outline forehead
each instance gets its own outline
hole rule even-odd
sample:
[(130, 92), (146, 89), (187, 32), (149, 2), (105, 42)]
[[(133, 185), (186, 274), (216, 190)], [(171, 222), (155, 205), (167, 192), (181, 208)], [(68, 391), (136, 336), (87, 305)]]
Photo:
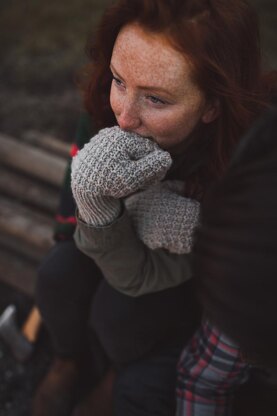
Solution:
[(139, 81), (148, 82), (152, 83), (157, 82), (172, 84), (183, 84), (191, 80), (191, 67), (188, 58), (172, 47), (169, 42), (163, 34), (149, 32), (137, 24), (133, 23), (122, 28), (116, 40), (114, 47), (111, 61), (113, 66), (121, 73), (125, 73)]

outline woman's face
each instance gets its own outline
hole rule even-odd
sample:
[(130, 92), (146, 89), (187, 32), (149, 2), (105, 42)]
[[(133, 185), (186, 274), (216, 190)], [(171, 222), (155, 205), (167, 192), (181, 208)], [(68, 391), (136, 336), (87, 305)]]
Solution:
[(161, 34), (154, 34), (145, 30), (136, 23), (125, 26), (120, 32), (115, 43), (111, 60), (111, 69), (113, 78), (110, 95), (111, 106), (120, 127), (124, 130), (131, 131), (143, 136), (151, 138), (164, 149), (170, 149), (184, 141), (200, 122), (208, 123), (212, 121), (211, 112), (211, 107), (207, 102), (204, 95), (193, 81), (191, 67), (185, 56), (173, 48)]

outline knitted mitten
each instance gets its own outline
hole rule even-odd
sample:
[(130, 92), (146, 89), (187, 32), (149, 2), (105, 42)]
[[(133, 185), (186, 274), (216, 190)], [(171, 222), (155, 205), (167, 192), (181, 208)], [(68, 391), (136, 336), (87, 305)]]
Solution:
[(166, 181), (152, 186), (148, 189), (130, 196), (124, 201), (126, 207), (136, 229), (138, 235), (143, 242), (151, 249), (163, 248), (173, 253), (181, 254), (190, 252), (192, 247), (193, 239), (193, 232), (199, 221), (200, 205), (198, 201), (187, 198), (181, 195), (184, 186), (183, 182), (177, 181)]
[(159, 148), (157, 144), (148, 139), (133, 133), (126, 132), (117, 127), (105, 128), (95, 135), (73, 159), (71, 180), (72, 190), (79, 212), (80, 218), (90, 225), (99, 226), (110, 224), (120, 214), (121, 206), (119, 199), (159, 181), (164, 177), (172, 162), (169, 153)]

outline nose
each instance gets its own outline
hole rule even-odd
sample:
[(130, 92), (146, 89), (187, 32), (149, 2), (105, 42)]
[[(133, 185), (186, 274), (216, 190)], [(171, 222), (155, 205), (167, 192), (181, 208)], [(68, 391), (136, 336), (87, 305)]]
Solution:
[(141, 123), (139, 111), (138, 107), (135, 103), (131, 101), (126, 97), (117, 115), (116, 116), (119, 127), (124, 130), (133, 131), (137, 129), (140, 125)]

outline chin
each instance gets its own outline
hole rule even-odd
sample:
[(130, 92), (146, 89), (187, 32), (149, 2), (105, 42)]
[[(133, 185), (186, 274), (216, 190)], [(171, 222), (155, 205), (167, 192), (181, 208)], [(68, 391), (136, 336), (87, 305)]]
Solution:
[(154, 138), (151, 139), (153, 140), (164, 150), (168, 150), (173, 149), (176, 145), (176, 144), (169, 142), (171, 141), (167, 139), (167, 140), (159, 138), (156, 139)]

